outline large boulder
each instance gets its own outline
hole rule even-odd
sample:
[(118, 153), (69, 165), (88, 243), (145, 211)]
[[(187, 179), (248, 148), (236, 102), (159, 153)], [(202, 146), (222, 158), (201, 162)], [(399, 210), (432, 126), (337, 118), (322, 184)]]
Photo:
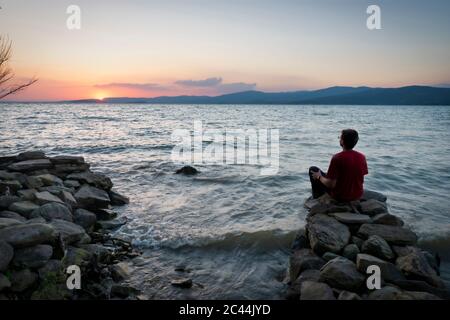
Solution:
[(16, 248), (27, 247), (43, 243), (51, 242), (54, 238), (54, 229), (50, 226), (46, 224), (32, 223), (30, 224), (22, 224), (11, 226), (6, 228), (0, 229), (0, 241), (4, 241)]
[(20, 224), (24, 222), (15, 219), (5, 218), (0, 218), (0, 229), (5, 228), (10, 226)]
[(387, 197), (381, 193), (369, 190), (364, 190), (364, 191), (363, 195), (360, 200), (363, 201), (372, 200), (376, 200), (381, 202), (385, 202), (387, 201)]
[(395, 258), (395, 255), (387, 242), (382, 238), (376, 235), (372, 235), (374, 236), (371, 236), (363, 243), (361, 251), (365, 253), (369, 254), (384, 260), (391, 260)]
[(68, 192), (69, 191), (62, 190), (59, 195), (59, 196), (64, 202), (65, 203), (72, 208), (76, 208), (78, 205), (78, 204), (72, 193)]
[(344, 257), (352, 261), (356, 261), (357, 254), (361, 253), (357, 245), (355, 244), (348, 244), (348, 245), (344, 247), (342, 254)]
[(11, 211), (4, 211), (0, 212), (0, 218), (5, 218), (17, 220), (23, 222), (27, 221), (27, 219), (19, 214)]
[(19, 249), (15, 251), (13, 262), (12, 262), (15, 267), (22, 268), (39, 268), (45, 265), (51, 257), (53, 253), (53, 248), (49, 245), (37, 245), (31, 247)]
[(38, 279), (38, 275), (34, 272), (33, 272), (28, 269), (22, 269), (24, 270), (14, 271), (11, 274), (11, 291), (16, 292), (22, 292), (34, 285)]
[(417, 241), (417, 235), (410, 230), (402, 227), (385, 225), (377, 224), (363, 224), (358, 231), (358, 235), (365, 239), (369, 238), (370, 236), (375, 235), (379, 236), (391, 244), (400, 245), (414, 245)]
[(124, 205), (129, 203), (129, 199), (126, 197), (112, 190), (111, 189), (108, 193), (111, 201), (111, 205), (115, 206), (119, 206)]
[(309, 269), (304, 271), (299, 275), (295, 281), (291, 282), (286, 295), (286, 299), (291, 300), (298, 300), (300, 296), (301, 288), (301, 284), (305, 281), (310, 281), (319, 282), (320, 275), (320, 271), (318, 270), (313, 269)]
[(381, 213), (372, 217), (372, 222), (376, 224), (380, 224), (396, 226), (403, 226), (404, 224), (403, 220), (402, 220), (394, 215), (392, 215), (388, 213)]
[(357, 291), (362, 288), (365, 280), (365, 276), (357, 271), (355, 263), (343, 257), (339, 257), (329, 261), (321, 270), (320, 277), (320, 281), (325, 282), (331, 286), (335, 288), (347, 290), (352, 291)]
[(87, 185), (83, 185), (78, 191), (75, 195), (75, 198), (80, 206), (86, 209), (107, 208), (111, 202), (107, 192), (98, 188)]
[(379, 267), (381, 272), (381, 279), (387, 282), (394, 283), (405, 280), (405, 277), (395, 265), (389, 262), (385, 261), (373, 256), (366, 254), (357, 254), (356, 264), (357, 268), (362, 274), (367, 274), (367, 270), (369, 266), (373, 266), (374, 265)]
[(302, 273), (304, 270), (313, 269), (319, 270), (325, 263), (325, 260), (324, 260), (313, 253), (311, 249), (302, 249), (294, 251), (290, 258), (289, 267), (290, 282), (294, 282), (296, 280), (300, 273)]
[(309, 281), (304, 281), (301, 285), (300, 300), (335, 300), (335, 298), (332, 290), (327, 284), (318, 282), (311, 281), (307, 280)]
[(59, 156), (51, 157), (50, 160), (51, 162), (56, 165), (63, 164), (84, 164), (85, 162), (84, 158), (80, 156), (75, 156), (65, 155), (61, 155), (63, 156)]
[(20, 153), (17, 155), (16, 160), (19, 161), (35, 160), (40, 159), (46, 159), (45, 153), (43, 151), (39, 150), (35, 151), (28, 151)]
[(50, 223), (55, 230), (56, 234), (60, 236), (62, 240), (65, 244), (70, 244), (75, 243), (81, 240), (87, 236), (84, 229), (80, 226), (71, 222), (65, 220), (55, 219)]
[(326, 215), (318, 214), (308, 218), (307, 230), (311, 246), (314, 251), (315, 252), (320, 255), (328, 251), (335, 253), (339, 253), (349, 241), (350, 237), (350, 232), (347, 226), (339, 222), (335, 219)]
[(14, 163), (8, 166), (8, 170), (24, 172), (29, 171), (34, 171), (51, 168), (53, 166), (49, 159), (38, 159), (36, 160), (28, 160)]
[(16, 212), (27, 218), (29, 218), (32, 212), (40, 207), (36, 204), (30, 201), (18, 201), (20, 202), (15, 202), (10, 205), (8, 209), (11, 211)]
[(424, 254), (417, 247), (410, 253), (401, 257), (397, 258), (396, 263), (397, 266), (408, 278), (418, 280), (423, 280), (432, 285), (438, 287), (445, 288), (445, 286), (441, 279), (438, 276), (435, 270), (431, 267), (426, 258)]
[(73, 222), (81, 226), (86, 230), (90, 230), (95, 224), (97, 222), (97, 218), (96, 214), (84, 209), (76, 209), (73, 215)]
[(31, 215), (31, 217), (41, 217), (45, 219), (46, 221), (50, 221), (56, 219), (60, 219), (64, 220), (71, 221), (73, 220), (72, 215), (70, 211), (67, 207), (67, 206), (61, 203), (57, 203), (53, 202), (54, 203), (48, 203), (40, 207), (34, 211)]
[(86, 172), (81, 172), (73, 173), (67, 176), (67, 179), (80, 181), (81, 183), (92, 185), (98, 188), (105, 190), (110, 190), (113, 186), (111, 179), (104, 175), (96, 173), (94, 173), (90, 171), (84, 171)]
[(54, 185), (61, 186), (63, 185), (63, 181), (58, 177), (54, 175), (50, 174), (43, 174), (36, 176), (36, 177), (41, 180), (45, 187), (46, 186), (52, 186)]
[(2, 272), (6, 270), (14, 255), (14, 251), (13, 247), (6, 242), (4, 241), (0, 241), (0, 272)]
[(367, 215), (372, 216), (382, 213), (386, 213), (388, 212), (386, 203), (372, 199), (366, 201), (364, 201), (360, 203), (360, 208), (362, 213)]

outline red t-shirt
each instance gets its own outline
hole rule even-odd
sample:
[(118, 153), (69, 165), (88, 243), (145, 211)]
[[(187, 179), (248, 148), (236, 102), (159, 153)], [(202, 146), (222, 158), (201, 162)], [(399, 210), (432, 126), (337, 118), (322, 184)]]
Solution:
[(360, 199), (363, 194), (364, 175), (368, 174), (367, 162), (364, 154), (353, 150), (345, 150), (334, 155), (331, 160), (326, 177), (337, 181), (335, 188), (331, 190), (331, 196), (340, 201), (351, 201)]

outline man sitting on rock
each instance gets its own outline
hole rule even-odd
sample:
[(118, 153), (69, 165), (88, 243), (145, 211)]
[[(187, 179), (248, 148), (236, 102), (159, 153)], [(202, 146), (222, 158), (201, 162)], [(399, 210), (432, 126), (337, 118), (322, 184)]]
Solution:
[(361, 153), (353, 150), (359, 139), (357, 131), (352, 129), (346, 129), (341, 131), (340, 140), (340, 144), (344, 151), (335, 154), (332, 158), (327, 173), (322, 172), (319, 168), (314, 166), (309, 168), (309, 174), (312, 187), (313, 198), (318, 198), (327, 192), (331, 197), (340, 202), (349, 202), (360, 199), (363, 194), (364, 175), (368, 174), (368, 170), (365, 156)]

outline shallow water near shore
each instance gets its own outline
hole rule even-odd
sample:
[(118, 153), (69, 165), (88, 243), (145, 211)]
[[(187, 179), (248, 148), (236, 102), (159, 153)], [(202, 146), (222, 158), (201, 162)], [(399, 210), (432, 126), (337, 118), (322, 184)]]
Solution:
[[(39, 148), (49, 155), (58, 154), (83, 155), (92, 165), (92, 170), (102, 172), (111, 177), (118, 191), (130, 197), (132, 203), (118, 210), (130, 219), (129, 223), (115, 233), (130, 239), (144, 251), (143, 256), (135, 260), (131, 281), (150, 298), (239, 299), (255, 298), (268, 299), (282, 298), (285, 288), (282, 279), (287, 266), (290, 245), (298, 229), (303, 226), (306, 213), (302, 203), (311, 193), (307, 173), (309, 165), (317, 165), (326, 171), (331, 155), (339, 151), (338, 136), (342, 128), (353, 127), (361, 133), (357, 149), (366, 154), (369, 170), (365, 187), (387, 194), (390, 211), (404, 220), (419, 236), (423, 246), (443, 256), (443, 279), (450, 280), (450, 112), (450, 106), (350, 106), (172, 105), (44, 104), (0, 104), (0, 155), (8, 155)], [(280, 129), (280, 168), (277, 175), (261, 176), (259, 167), (251, 165), (233, 165), (195, 166), (202, 172), (196, 176), (173, 175), (178, 166), (170, 160), (173, 145), (171, 135), (174, 129), (193, 129), (193, 120), (203, 120), (204, 129)], [(189, 290), (172, 287), (169, 280), (177, 277), (191, 277), (195, 285)]]

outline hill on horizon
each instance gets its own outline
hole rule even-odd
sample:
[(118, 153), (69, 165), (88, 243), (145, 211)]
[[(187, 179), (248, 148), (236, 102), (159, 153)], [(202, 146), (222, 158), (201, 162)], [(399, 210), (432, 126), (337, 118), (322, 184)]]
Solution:
[(186, 95), (178, 96), (164, 96), (149, 98), (113, 97), (100, 100), (92, 99), (61, 101), (67, 103), (136, 103), (159, 104), (314, 104), (371, 105), (450, 105), (450, 88), (423, 86), (408, 86), (397, 88), (348, 87), (342, 86), (336, 86), (317, 90), (309, 90), (285, 92), (276, 92), (246, 91), (216, 96), (190, 96)]

